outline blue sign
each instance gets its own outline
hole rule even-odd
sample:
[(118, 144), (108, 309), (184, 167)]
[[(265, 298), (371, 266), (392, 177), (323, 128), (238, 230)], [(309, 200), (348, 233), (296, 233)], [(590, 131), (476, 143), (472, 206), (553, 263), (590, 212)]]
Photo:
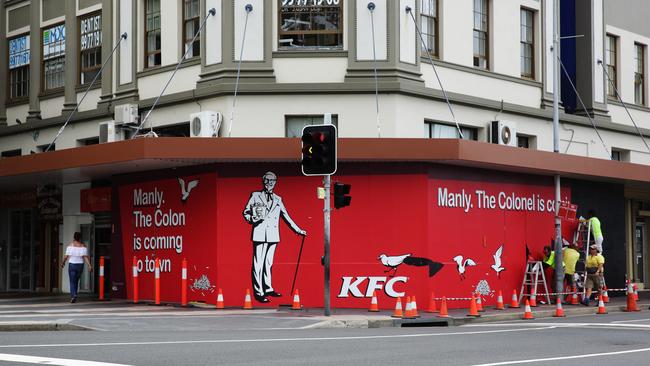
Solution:
[(9, 40), (9, 69), (17, 68), (29, 64), (30, 58), (30, 35), (26, 35)]

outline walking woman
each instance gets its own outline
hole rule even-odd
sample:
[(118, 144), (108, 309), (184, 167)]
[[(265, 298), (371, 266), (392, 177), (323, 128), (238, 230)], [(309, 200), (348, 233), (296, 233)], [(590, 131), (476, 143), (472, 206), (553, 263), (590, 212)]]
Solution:
[(81, 232), (74, 232), (74, 240), (67, 246), (65, 255), (61, 264), (61, 268), (65, 267), (65, 262), (69, 261), (68, 274), (69, 272), (71, 303), (75, 303), (76, 301), (79, 283), (84, 267), (84, 262), (88, 264), (88, 270), (92, 273), (93, 269), (90, 263), (87, 246), (81, 242)]

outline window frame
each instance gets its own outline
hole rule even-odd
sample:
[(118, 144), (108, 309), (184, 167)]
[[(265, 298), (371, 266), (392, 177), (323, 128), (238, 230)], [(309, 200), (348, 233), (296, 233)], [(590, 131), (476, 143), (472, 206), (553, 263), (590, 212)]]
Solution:
[[(433, 29), (434, 35), (429, 34), (427, 30), (422, 29), (421, 33), (426, 43), (426, 50), (423, 49), (421, 44), (420, 47), (421, 52), (427, 52), (430, 56), (435, 58), (439, 58), (440, 50), (440, 29), (439, 25), (440, 9), (440, 0), (435, 0), (435, 16), (430, 15), (423, 12), (424, 7), (422, 2), (430, 0), (420, 0), (419, 3), (420, 7), (419, 11), (420, 17), (420, 27), (422, 27), (423, 18), (427, 18), (427, 25), (429, 22), (433, 22)], [(434, 49), (432, 53), (429, 48), (431, 44), (431, 38), (433, 38), (433, 45)]]
[[(294, 136), (289, 136), (289, 120), (293, 118), (297, 119), (300, 118), (305, 118), (303, 119), (312, 118), (311, 125), (320, 125), (317, 123), (315, 123), (314, 119), (322, 119), (323, 123), (319, 124), (324, 124), (325, 114), (284, 114), (284, 124), (285, 130), (284, 137), (293, 138), (300, 138), (302, 135)], [(338, 130), (339, 114), (331, 114), (332, 122), (331, 124), (335, 126)]]
[[(199, 27), (201, 23), (201, 14), (200, 10), (201, 0), (182, 0), (182, 19), (182, 24), (181, 51), (183, 56), (187, 51), (185, 47), (192, 38), (186, 38), (186, 26), (189, 21), (196, 21)], [(196, 1), (199, 7), (199, 11), (196, 17), (185, 19), (186, 14), (185, 7), (186, 3), (191, 2)], [(198, 36), (195, 42), (198, 42), (198, 54), (196, 55), (188, 56), (187, 60), (201, 57), (201, 38), (202, 37)]]
[[(609, 98), (616, 98), (617, 92), (615, 91), (619, 89), (618, 66), (618, 48), (619, 40), (618, 36), (608, 33), (606, 35), (606, 46), (605, 50), (606, 58), (606, 66), (608, 75), (612, 82), (608, 80), (606, 93)], [(613, 40), (614, 44), (614, 48), (615, 49), (611, 50), (610, 40)], [(613, 52), (613, 65), (609, 63), (612, 59), (610, 54)], [(612, 67), (613, 73), (611, 69), (609, 68)]]
[[(448, 138), (453, 138), (471, 141), (478, 141), (479, 128), (474, 126), (459, 125), (460, 128), (463, 135), (462, 139), (458, 133), (458, 128), (453, 124), (431, 120), (425, 120), (424, 123), (427, 129), (427, 136), (424, 137), (429, 139)], [(433, 137), (433, 127), (436, 125), (443, 126), (451, 128), (456, 132), (456, 137)], [(471, 136), (467, 136), (466, 132), (470, 132)]]
[[(646, 53), (647, 46), (638, 42), (634, 42), (634, 58), (636, 66), (634, 69), (634, 100), (635, 104), (640, 105), (645, 105), (646, 101), (646, 92), (645, 88), (646, 80), (646, 66), (645, 68), (646, 57), (645, 53)], [(640, 101), (637, 95), (637, 86), (640, 85)], [(641, 79), (640, 83), (637, 83), (637, 75), (641, 75)], [(639, 66), (641, 67), (640, 72), (639, 71)]]
[[(29, 100), (29, 95), (31, 87), (31, 74), (30, 69), (31, 59), (31, 36), (29, 32), (28, 32), (6, 38), (7, 46), (7, 80), (5, 88), (6, 92), (7, 102), (9, 103), (20, 102)], [(10, 69), (9, 60), (10, 51), (9, 46), (11, 40), (23, 37), (28, 36), (30, 37), (27, 43), (30, 47), (29, 49), (30, 55), (30, 61), (25, 65), (12, 69)], [(27, 73), (27, 85), (26, 94), (21, 96), (16, 97), (12, 97), (11, 90), (12, 83), (11, 82), (11, 72), (14, 70), (18, 70), (20, 69), (26, 69)]]
[[(284, 32), (281, 30), (282, 24), (282, 0), (277, 0), (277, 49), (279, 52), (304, 51), (322, 51), (343, 50), (345, 41), (345, 20), (344, 16), (345, 0), (339, 0), (339, 12), (338, 16), (339, 22), (339, 28), (335, 31), (288, 31)], [(302, 34), (340, 34), (340, 45), (336, 46), (293, 46), (295, 47), (285, 46), (280, 43), (282, 39), (283, 35), (300, 35)]]
[[(473, 46), (473, 61), (472, 63), (473, 67), (484, 70), (490, 70), (491, 65), (490, 60), (490, 12), (491, 0), (473, 0), (473, 7), (472, 11), (473, 17), (473, 35), (472, 42), (474, 46), (474, 42), (476, 32), (485, 34), (485, 55), (476, 54), (477, 53)], [(476, 6), (476, 1), (485, 2), (485, 13), (478, 13), (482, 15), (484, 14), (487, 20), (485, 30), (482, 30), (475, 28), (476, 23), (475, 23), (474, 19), (477, 13)], [(479, 62), (479, 65), (475, 65), (475, 60), (478, 56), (480, 61), (481, 55), (485, 60), (485, 67), (481, 67)]]
[[(521, 39), (521, 29), (523, 26), (521, 16), (525, 13), (530, 14), (531, 23), (529, 27), (531, 30), (531, 38), (530, 43), (520, 39), (520, 51), (521, 53), (521, 48), (525, 45), (529, 45), (531, 49), (530, 65), (531, 75), (524, 75), (524, 69), (520, 70), (520, 75), (522, 78), (534, 80), (536, 79), (536, 54), (535, 49), (536, 45), (535, 41), (536, 35), (535, 29), (536, 25), (536, 10), (524, 7), (520, 7), (520, 37)], [(525, 57), (520, 54), (520, 59)]]
[[(82, 72), (86, 72), (94, 70), (100, 70), (103, 62), (103, 56), (101, 52), (103, 43), (103, 39), (102, 37), (100, 46), (92, 49), (81, 50), (81, 22), (86, 19), (94, 17), (100, 15), (100, 20), (103, 28), (103, 15), (101, 10), (95, 12), (84, 14), (78, 17), (77, 26), (78, 42), (79, 52), (78, 56), (79, 56), (77, 68), (77, 86), (89, 85), (92, 79), (87, 82), (82, 83), (81, 76)], [(82, 66), (83, 53), (94, 49), (99, 48), (100, 60), (98, 67), (92, 69), (88, 69), (84, 70)], [(102, 77), (100, 72), (100, 76), (96, 80), (101, 83)], [(100, 27), (100, 35), (102, 30)]]
[[(144, 9), (143, 13), (144, 21), (144, 29), (143, 33), (144, 37), (144, 45), (143, 49), (144, 53), (144, 68), (149, 69), (161, 67), (162, 63), (162, 33), (161, 36), (160, 48), (153, 52), (149, 52), (148, 41), (148, 33), (154, 31), (161, 32), (162, 24), (160, 27), (150, 31), (147, 28), (147, 20), (148, 12), (147, 14), (148, 6), (148, 0), (144, 0)], [(149, 65), (149, 56), (159, 54), (160, 54), (160, 65)], [(162, 0), (151, 0), (159, 2), (159, 7), (158, 16), (161, 17)], [(152, 14), (156, 14), (153, 11)]]
[[(41, 68), (40, 73), (41, 79), (40, 84), (40, 91), (42, 95), (57, 94), (63, 92), (65, 85), (65, 67), (66, 59), (65, 52), (61, 55), (47, 60), (45, 59), (44, 48), (44, 40), (43, 34), (45, 30), (54, 28), (63, 25), (65, 30), (65, 21), (52, 24), (45, 27), (41, 27), (39, 32), (40, 44), (40, 63)], [(59, 87), (48, 89), (47, 86), (45, 64), (48, 61), (54, 60), (57, 59), (63, 59), (63, 85)], [(65, 40), (64, 38), (64, 43), (67, 48), (67, 34)]]

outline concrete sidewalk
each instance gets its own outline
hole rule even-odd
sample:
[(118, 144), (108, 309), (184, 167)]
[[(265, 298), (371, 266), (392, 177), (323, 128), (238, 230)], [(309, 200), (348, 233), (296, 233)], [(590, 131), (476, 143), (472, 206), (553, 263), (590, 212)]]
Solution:
[[(118, 300), (99, 302), (90, 297), (80, 297), (78, 303), (70, 305), (66, 295), (52, 295), (33, 297), (0, 297), (0, 331), (29, 331), (88, 330), (88, 328), (71, 323), (76, 319), (69, 319), (71, 313), (77, 316), (101, 316), (108, 319), (115, 317), (168, 315), (181, 316), (258, 316), (262, 315), (279, 319), (294, 319), (298, 318), (312, 320), (311, 324), (301, 328), (356, 328), (454, 326), (471, 323), (513, 320), (521, 319), (524, 311), (523, 307), (496, 310), (492, 307), (486, 307), (479, 317), (469, 317), (467, 309), (453, 309), (449, 311), (449, 317), (445, 318), (420, 310), (420, 318), (411, 319), (391, 318), (392, 311), (369, 312), (362, 309), (333, 309), (331, 317), (324, 316), (323, 308), (311, 308), (299, 310), (292, 310), (287, 307), (246, 310), (239, 308), (231, 308), (217, 311), (212, 305), (196, 304), (188, 308), (169, 305), (157, 306), (149, 306), (145, 304), (132, 304), (124, 300)], [(590, 306), (576, 305), (563, 305), (564, 313), (569, 316), (595, 314), (597, 310), (597, 301)], [(626, 296), (612, 297), (606, 305), (607, 313), (622, 312), (626, 306)], [(555, 305), (543, 305), (532, 308), (533, 317), (538, 318), (552, 317), (555, 313)], [(642, 311), (648, 311), (650, 304), (650, 291), (640, 291), (638, 306)]]

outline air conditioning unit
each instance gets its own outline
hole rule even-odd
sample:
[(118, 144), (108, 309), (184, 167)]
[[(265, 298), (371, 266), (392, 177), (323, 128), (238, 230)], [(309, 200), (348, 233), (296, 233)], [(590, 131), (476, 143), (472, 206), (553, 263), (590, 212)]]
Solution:
[(492, 121), (489, 126), (489, 142), (500, 145), (517, 146), (516, 129), (516, 123), (511, 121), (498, 120), (500, 121)]
[(114, 115), (114, 120), (116, 124), (133, 124), (137, 123), (139, 119), (138, 110), (138, 104), (123, 104), (115, 106)]
[(124, 139), (124, 131), (121, 129), (116, 127), (114, 120), (109, 122), (103, 122), (99, 124), (99, 143), (107, 143), (111, 142), (120, 141)]
[(190, 137), (217, 137), (223, 118), (220, 112), (206, 111), (195, 113), (190, 115)]

